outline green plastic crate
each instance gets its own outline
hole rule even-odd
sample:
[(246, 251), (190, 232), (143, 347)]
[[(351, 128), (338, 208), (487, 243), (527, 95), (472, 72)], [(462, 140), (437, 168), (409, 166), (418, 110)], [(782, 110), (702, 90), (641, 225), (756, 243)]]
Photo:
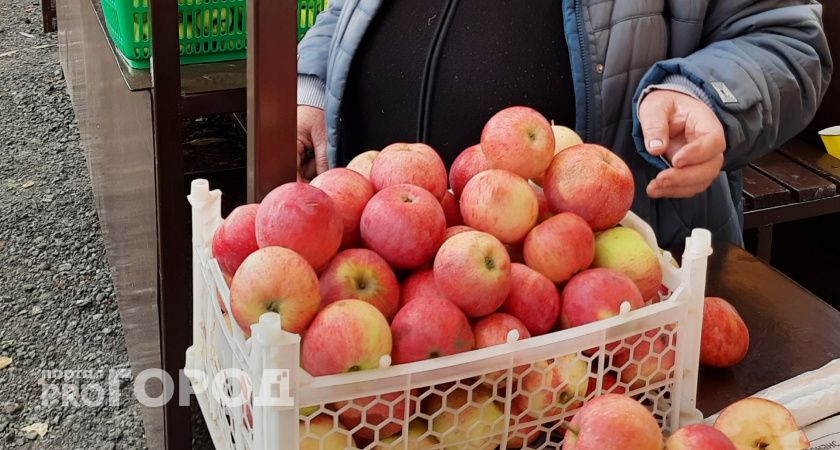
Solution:
[[(190, 64), (244, 59), (246, 55), (246, 0), (178, 0), (178, 14), (181, 64)], [(116, 47), (130, 67), (142, 69), (148, 68), (151, 49), (149, 0), (102, 0), (102, 6), (108, 30)], [(298, 22), (298, 41), (312, 25), (316, 16), (327, 5), (325, 0), (297, 0)]]

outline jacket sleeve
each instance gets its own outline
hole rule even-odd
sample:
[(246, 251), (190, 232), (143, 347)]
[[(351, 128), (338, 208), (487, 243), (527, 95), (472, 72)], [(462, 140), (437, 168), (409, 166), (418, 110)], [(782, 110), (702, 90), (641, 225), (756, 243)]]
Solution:
[(318, 15), (315, 22), (298, 45), (297, 69), (298, 77), (298, 104), (306, 104), (323, 108), (325, 84), (327, 77), (327, 68), (329, 52), (331, 44), (345, 0), (330, 0), (327, 9)]
[[(821, 20), (822, 8), (815, 0), (727, 0), (710, 2), (704, 23), (702, 48), (687, 56), (659, 62), (647, 72), (636, 92), (634, 106), (649, 86), (655, 85), (674, 75), (685, 77), (705, 92), (725, 129), (727, 145), (724, 170), (737, 170), (796, 135), (811, 121), (828, 87), (833, 67)], [(638, 151), (647, 157), (636, 109), (634, 108), (634, 137)]]

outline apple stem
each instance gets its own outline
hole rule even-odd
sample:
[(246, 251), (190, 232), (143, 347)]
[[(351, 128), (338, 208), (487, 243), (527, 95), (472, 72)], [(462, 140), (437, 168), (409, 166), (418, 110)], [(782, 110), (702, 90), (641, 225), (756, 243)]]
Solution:
[(560, 427), (572, 433), (577, 436), (580, 432), (579, 428), (566, 421), (562, 421), (560, 424)]

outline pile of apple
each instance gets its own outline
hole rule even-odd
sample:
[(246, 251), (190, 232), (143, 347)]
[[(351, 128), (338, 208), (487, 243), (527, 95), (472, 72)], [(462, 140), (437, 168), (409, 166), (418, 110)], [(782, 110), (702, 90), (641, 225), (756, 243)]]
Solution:
[[(230, 315), (247, 337), (263, 312), (279, 312), (283, 330), (303, 335), (301, 366), (314, 377), (377, 368), (385, 355), (398, 365), (505, 343), (512, 329), (522, 339), (615, 316), (625, 301), (635, 310), (667, 294), (657, 253), (636, 230), (616, 226), (633, 203), (634, 181), (625, 162), (604, 147), (585, 143), (569, 128), (551, 126), (543, 116), (528, 107), (513, 107), (498, 112), (486, 124), (479, 144), (462, 151), (448, 173), (439, 155), (427, 145), (399, 143), (360, 155), (347, 166), (322, 173), (310, 183), (287, 183), (270, 192), (261, 203), (238, 207), (228, 216), (213, 237), (213, 253), (230, 285)], [(675, 363), (672, 337), (665, 334), (628, 339), (633, 348), (613, 353), (612, 367), (624, 367), (601, 382), (604, 392), (620, 392), (617, 380), (632, 389), (665, 379)], [(723, 325), (728, 334), (704, 330), (704, 357), (720, 367), (736, 363), (746, 354), (746, 327), (729, 304), (716, 302), (714, 309), (707, 307), (706, 322)], [(570, 395), (583, 397), (587, 390), (588, 364), (573, 354), (553, 386), (533, 386), (543, 391), (569, 385)], [(348, 429), (358, 425), (361, 419), (351, 408), (340, 420)], [(524, 403), (519, 408), (544, 414), (548, 405)], [(398, 426), (379, 429), (379, 439), (401, 431)], [(374, 425), (388, 419), (388, 412), (375, 420), (368, 410), (367, 423)], [(390, 411), (403, 417), (407, 411)]]

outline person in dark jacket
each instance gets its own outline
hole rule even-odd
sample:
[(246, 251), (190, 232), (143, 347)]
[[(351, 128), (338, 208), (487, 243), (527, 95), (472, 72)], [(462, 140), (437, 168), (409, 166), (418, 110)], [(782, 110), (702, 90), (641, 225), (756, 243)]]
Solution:
[(437, 150), (448, 165), (461, 150), (478, 142), (483, 125), (495, 112), (512, 105), (530, 105), (549, 119), (575, 129), (585, 141), (602, 144), (624, 159), (633, 171), (637, 190), (632, 210), (652, 225), (662, 245), (678, 244), (696, 227), (708, 228), (717, 238), (742, 243), (741, 169), (752, 160), (780, 145), (803, 129), (812, 118), (829, 84), (832, 66), (821, 21), (821, 5), (810, 0), (605, 0), (428, 0), (332, 0), (298, 47), (298, 142), (299, 176), (305, 180), (331, 167), (343, 165), (359, 153), (395, 142), (425, 142)]

